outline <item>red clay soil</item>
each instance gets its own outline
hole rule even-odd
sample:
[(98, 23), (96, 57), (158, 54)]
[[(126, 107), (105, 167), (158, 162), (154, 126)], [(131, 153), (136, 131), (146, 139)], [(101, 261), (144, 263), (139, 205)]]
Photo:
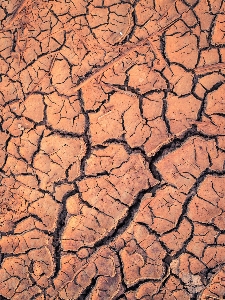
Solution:
[(225, 299), (225, 2), (220, 0), (104, 0), (0, 0), (0, 233), (0, 299), (49, 300), (73, 299), (174, 300), (213, 300)]

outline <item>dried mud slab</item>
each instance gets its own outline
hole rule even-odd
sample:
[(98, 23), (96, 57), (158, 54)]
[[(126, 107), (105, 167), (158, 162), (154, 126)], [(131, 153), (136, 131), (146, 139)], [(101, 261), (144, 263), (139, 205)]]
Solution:
[(0, 299), (67, 300), (71, 299), (176, 300), (219, 300), (225, 297), (225, 101), (225, 2), (221, 0), (95, 0), (91, 1), (79, 0), (33, 0), (3, 0), (0, 4), (0, 292)]

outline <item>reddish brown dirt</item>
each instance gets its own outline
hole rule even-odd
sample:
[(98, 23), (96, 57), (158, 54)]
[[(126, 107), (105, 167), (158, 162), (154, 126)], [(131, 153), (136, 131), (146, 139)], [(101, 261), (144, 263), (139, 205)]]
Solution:
[(225, 293), (225, 2), (221, 0), (86, 0), (1, 0), (0, 5), (0, 230), (0, 299), (57, 299), (100, 299), (207, 300), (224, 299)]

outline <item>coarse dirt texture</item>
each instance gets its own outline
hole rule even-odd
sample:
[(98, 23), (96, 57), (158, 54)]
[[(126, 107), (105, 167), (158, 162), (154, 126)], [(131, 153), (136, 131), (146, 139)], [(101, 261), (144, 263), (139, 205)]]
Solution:
[(98, 300), (116, 299), (127, 300), (141, 299), (163, 300), (217, 300), (225, 298), (225, 2), (220, 0), (0, 0), (0, 234), (0, 299), (48, 300), (75, 299)]

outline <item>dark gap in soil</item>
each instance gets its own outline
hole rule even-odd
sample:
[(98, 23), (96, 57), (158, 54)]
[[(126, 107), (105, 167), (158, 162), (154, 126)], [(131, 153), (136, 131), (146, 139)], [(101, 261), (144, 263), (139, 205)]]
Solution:
[(197, 137), (197, 131), (195, 126), (194, 126), (188, 130), (180, 137), (175, 137), (172, 141), (161, 147), (157, 153), (150, 158), (150, 170), (152, 170), (161, 180), (161, 176), (157, 170), (155, 166), (155, 163), (169, 153), (181, 147), (184, 142), (189, 138), (196, 135)]
[(86, 288), (82, 293), (77, 299), (78, 300), (85, 300), (86, 296), (88, 296), (94, 287), (99, 276), (94, 277), (91, 281), (91, 284), (88, 286)]
[(149, 189), (143, 190), (138, 194), (132, 206), (131, 205), (127, 214), (123, 219), (118, 222), (117, 227), (113, 230), (105, 237), (99, 241), (93, 246), (95, 247), (101, 247), (101, 246), (110, 244), (114, 238), (115, 239), (118, 235), (120, 235), (128, 228), (130, 224), (133, 220), (136, 213), (139, 209), (143, 197), (146, 193), (150, 193), (158, 188), (159, 188), (160, 184), (157, 185), (152, 188), (151, 186)]
[(125, 283), (125, 277), (123, 269), (124, 265), (123, 267), (123, 263), (119, 253), (116, 253), (117, 256), (119, 261), (120, 268), (121, 280), (122, 286), (123, 286), (126, 291), (127, 289), (127, 285)]
[(88, 114), (85, 110), (84, 107), (84, 103), (82, 95), (82, 91), (81, 90), (77, 93), (79, 93), (79, 99), (81, 107), (81, 111), (85, 117), (85, 128), (83, 138), (86, 145), (86, 152), (84, 156), (81, 160), (81, 177), (84, 176), (85, 176), (85, 166), (86, 160), (90, 157), (91, 153), (91, 148), (90, 135), (89, 130), (90, 126), (90, 122)]
[[(141, 285), (145, 283), (152, 282), (152, 283), (156, 282), (156, 283), (160, 281), (157, 279), (142, 279), (144, 280), (140, 280), (136, 283), (130, 287), (129, 286), (125, 292), (134, 291), (136, 291), (140, 286)], [(117, 300), (120, 299), (121, 299), (126, 296), (125, 295), (124, 293), (118, 297)]]
[(56, 263), (54, 275), (53, 274), (52, 278), (55, 278), (59, 272), (60, 270), (60, 266), (61, 250), (62, 252), (61, 245), (61, 235), (64, 229), (67, 215), (66, 205), (66, 201), (69, 197), (74, 195), (78, 192), (76, 189), (65, 194), (62, 199), (62, 206), (61, 211), (59, 214), (59, 215), (55, 232), (53, 234), (53, 246), (55, 249), (54, 257), (55, 259), (55, 265)]
[(3, 252), (2, 254), (0, 251), (0, 268), (1, 266), (5, 256)]

